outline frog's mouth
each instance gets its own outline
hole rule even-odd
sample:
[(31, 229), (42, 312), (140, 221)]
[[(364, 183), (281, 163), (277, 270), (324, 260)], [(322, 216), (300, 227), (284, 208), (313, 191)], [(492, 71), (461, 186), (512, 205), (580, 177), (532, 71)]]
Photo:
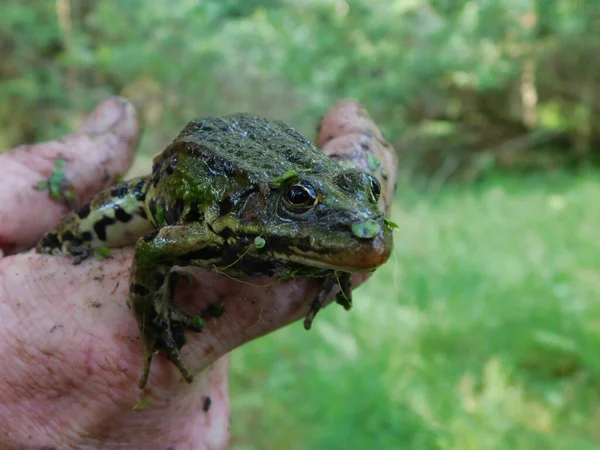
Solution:
[(332, 269), (354, 273), (363, 273), (372, 271), (383, 264), (389, 259), (393, 245), (392, 232), (387, 227), (383, 226), (378, 228), (376, 232), (369, 233), (365, 236), (361, 235), (360, 239), (348, 239), (348, 233), (337, 236), (335, 232), (326, 233), (322, 236), (314, 235), (298, 239), (292, 244), (288, 246), (285, 259), (293, 263), (326, 269)]

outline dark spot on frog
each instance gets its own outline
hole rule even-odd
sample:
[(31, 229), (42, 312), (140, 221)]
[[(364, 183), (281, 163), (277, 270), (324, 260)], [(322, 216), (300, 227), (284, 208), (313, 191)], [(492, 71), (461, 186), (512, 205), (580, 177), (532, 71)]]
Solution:
[(240, 272), (251, 273), (255, 276), (272, 276), (276, 274), (278, 266), (274, 261), (267, 261), (249, 257), (247, 257), (239, 260), (232, 266), (235, 270)]
[(80, 219), (84, 219), (89, 216), (90, 210), (90, 202), (89, 202), (85, 204), (78, 210), (77, 214)]
[(223, 253), (223, 248), (219, 247), (214, 247), (208, 246), (199, 250), (195, 250), (184, 254), (180, 257), (185, 260), (209, 260), (219, 258)]
[(115, 219), (105, 216), (104, 215), (101, 219), (94, 223), (93, 228), (97, 235), (100, 240), (105, 241), (107, 237), (106, 231), (106, 227), (115, 223)]
[(125, 223), (129, 222), (132, 218), (133, 216), (128, 213), (118, 205), (114, 205), (115, 218), (119, 221)]
[(157, 209), (156, 202), (153, 198), (149, 203), (149, 207), (150, 213), (152, 217), (156, 217)]
[(169, 163), (166, 168), (166, 172), (169, 176), (170, 175), (174, 172), (175, 166), (176, 166), (178, 161), (177, 157), (173, 157)]
[(49, 233), (42, 239), (41, 243), (41, 247), (51, 249), (60, 248), (61, 246), (61, 242), (58, 237), (58, 233)]
[(199, 222), (203, 220), (203, 215), (200, 211), (200, 208), (197, 202), (194, 202), (190, 204), (189, 210), (185, 216), (184, 215), (183, 222), (186, 223), (195, 222)]
[(159, 172), (162, 168), (162, 164), (163, 160), (161, 159), (157, 159), (154, 163), (152, 169), (152, 173), (155, 173)]
[(67, 231), (63, 233), (62, 238), (63, 241), (67, 241), (73, 244), (74, 245), (79, 245), (83, 242), (80, 238), (75, 236), (71, 230), (67, 230)]
[(144, 286), (140, 284), (135, 283), (131, 283), (130, 287), (130, 291), (132, 294), (144, 296), (148, 294), (149, 290)]
[(368, 144), (367, 144), (363, 142), (360, 143), (361, 150), (368, 152), (370, 151)]
[(142, 180), (135, 186), (134, 191), (134, 195), (136, 199), (137, 200), (141, 202), (145, 200), (146, 195), (145, 186), (145, 182), (146, 181)]
[(63, 328), (65, 326), (61, 325), (53, 325), (51, 329), (50, 328), (50, 333), (54, 332), (55, 330), (59, 328)]
[(168, 225), (172, 225), (178, 222), (183, 212), (184, 204), (182, 199), (178, 199), (175, 204), (176, 205), (171, 205), (163, 204), (164, 215), (165, 223)]
[(142, 239), (146, 242), (150, 242), (151, 241), (158, 235), (159, 231), (158, 229), (154, 230), (153, 230), (144, 235)]
[(144, 219), (147, 219), (147, 215), (146, 210), (142, 207), (141, 206), (138, 210), (138, 215)]
[(233, 203), (230, 197), (228, 196), (219, 202), (219, 206), (220, 216), (223, 216), (229, 213), (233, 207)]
[(160, 180), (160, 172), (158, 171), (154, 172), (151, 178), (151, 183), (153, 187), (156, 187), (158, 183)]
[(123, 185), (117, 185), (119, 186), (115, 186), (110, 189), (110, 193), (113, 198), (119, 198), (119, 199), (123, 198), (128, 194), (129, 190), (127, 186)]
[(85, 232), (81, 233), (81, 237), (82, 241), (91, 241), (93, 237), (92, 233), (88, 231), (83, 231)]
[(236, 237), (233, 231), (230, 227), (226, 227), (218, 234), (227, 241), (230, 237)]
[(102, 304), (100, 302), (96, 301), (91, 301), (90, 304), (93, 308), (98, 308), (102, 307)]
[(210, 397), (208, 396), (206, 397), (205, 398), (203, 404), (203, 408), (202, 408), (204, 412), (208, 412), (212, 403), (212, 401)]

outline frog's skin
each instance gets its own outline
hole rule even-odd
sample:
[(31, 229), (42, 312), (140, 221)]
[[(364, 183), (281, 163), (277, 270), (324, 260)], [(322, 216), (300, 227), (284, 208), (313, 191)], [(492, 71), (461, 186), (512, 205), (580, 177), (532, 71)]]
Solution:
[(206, 118), (190, 122), (164, 152), (155, 158), (151, 174), (115, 186), (99, 194), (77, 211), (67, 214), (59, 225), (42, 239), (37, 248), (40, 253), (74, 255), (76, 264), (91, 255), (95, 248), (136, 245), (130, 284), (131, 301), (141, 329), (144, 357), (140, 388), (146, 387), (152, 355), (162, 349), (189, 383), (194, 377), (178, 351), (185, 344), (184, 329), (200, 331), (202, 322), (182, 311), (174, 304), (173, 294), (178, 272), (170, 272), (173, 266), (195, 266), (216, 269), (229, 276), (283, 276), (316, 277), (320, 291), (312, 301), (305, 323), (306, 329), (335, 284), (342, 288), (337, 300), (347, 308), (351, 306), (351, 274), (372, 271), (388, 259), (392, 246), (392, 234), (377, 206), (380, 186), (376, 179), (362, 170), (344, 167), (331, 160), (294, 129), (283, 123), (245, 114), (238, 114), (220, 118)]

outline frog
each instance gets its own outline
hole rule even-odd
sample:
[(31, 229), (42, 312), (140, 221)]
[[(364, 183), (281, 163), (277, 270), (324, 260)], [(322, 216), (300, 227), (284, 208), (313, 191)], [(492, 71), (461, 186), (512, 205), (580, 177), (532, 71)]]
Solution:
[(73, 264), (80, 264), (101, 248), (134, 247), (129, 289), (130, 302), (139, 326), (143, 356), (139, 388), (144, 389), (148, 383), (153, 355), (163, 351), (187, 383), (193, 382), (193, 372), (179, 353), (186, 342), (186, 332), (201, 332), (203, 325), (202, 318), (185, 313), (175, 302), (175, 287), (182, 273), (178, 268), (189, 266), (211, 269), (231, 278), (251, 277), (310, 278), (317, 284), (316, 294), (308, 299), (304, 327), (309, 330), (316, 314), (326, 302), (335, 286), (340, 286), (335, 300), (347, 309), (352, 307), (352, 274), (372, 272), (388, 260), (393, 246), (392, 231), (378, 205), (382, 187), (376, 177), (356, 167), (344, 166), (329, 158), (297, 130), (283, 121), (268, 119), (248, 112), (219, 117), (204, 117), (190, 121), (170, 144), (154, 158), (151, 173), (109, 187), (64, 216), (58, 225), (43, 236), (36, 248), (37, 253), (73, 256)]

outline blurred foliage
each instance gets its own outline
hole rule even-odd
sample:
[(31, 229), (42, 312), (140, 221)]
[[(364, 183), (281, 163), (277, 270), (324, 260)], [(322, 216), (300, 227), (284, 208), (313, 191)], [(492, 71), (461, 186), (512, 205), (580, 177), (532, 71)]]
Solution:
[(437, 184), (457, 176), (475, 178), (495, 167), (544, 168), (593, 160), (598, 157), (600, 95), (595, 88), (595, 78), (600, 69), (600, 4), (595, 0), (386, 0), (54, 0), (5, 0), (0, 6), (0, 147), (4, 148), (58, 136), (74, 127), (96, 103), (112, 93), (127, 96), (139, 107), (146, 126), (142, 147), (153, 154), (160, 150), (191, 117), (240, 111), (250, 111), (287, 120), (311, 136), (319, 115), (334, 101), (345, 96), (363, 100), (403, 157), (403, 169), (414, 175), (423, 174)]

